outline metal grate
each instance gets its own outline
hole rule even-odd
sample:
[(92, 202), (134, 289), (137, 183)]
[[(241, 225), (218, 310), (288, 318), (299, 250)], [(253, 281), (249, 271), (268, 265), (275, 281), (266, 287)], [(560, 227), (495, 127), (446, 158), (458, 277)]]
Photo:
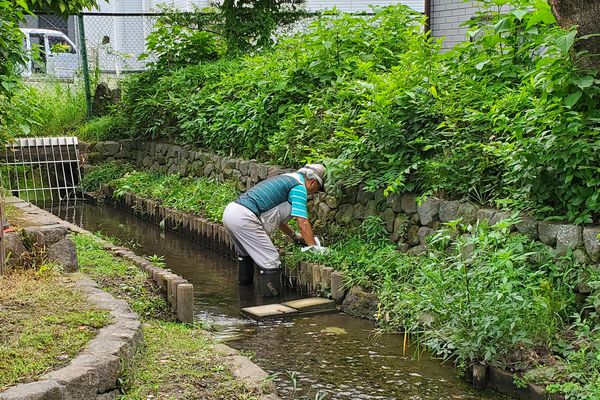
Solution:
[(81, 190), (80, 184), (81, 180), (78, 140), (76, 137), (53, 137), (51, 138), (19, 138), (6, 145), (0, 160), (0, 181), (3, 187), (13, 194), (30, 201), (51, 201), (77, 197)]

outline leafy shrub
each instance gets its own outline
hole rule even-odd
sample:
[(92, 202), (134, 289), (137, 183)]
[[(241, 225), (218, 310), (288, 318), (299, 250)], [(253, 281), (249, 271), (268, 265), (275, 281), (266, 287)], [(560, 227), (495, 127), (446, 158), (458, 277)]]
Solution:
[(463, 365), (483, 360), (492, 365), (505, 366), (513, 361), (513, 352), (518, 348), (533, 349), (547, 346), (564, 327), (564, 323), (575, 308), (573, 289), (577, 277), (570, 260), (555, 260), (554, 255), (541, 244), (519, 234), (510, 234), (511, 226), (519, 220), (513, 217), (491, 226), (484, 223), (471, 227), (452, 222), (430, 239), (430, 244), (427, 254), (417, 257), (398, 253), (394, 245), (378, 234), (383, 228), (374, 221), (365, 221), (358, 231), (333, 244), (326, 255), (308, 254), (296, 249), (292, 261), (311, 259), (343, 271), (348, 280), (347, 285), (363, 285), (376, 293), (380, 301), (379, 321), (382, 326), (394, 331), (404, 330), (414, 334), (414, 338), (438, 356), (454, 360)]
[(154, 25), (154, 30), (146, 37), (146, 42), (148, 53), (142, 55), (139, 59), (144, 59), (151, 55), (157, 59), (149, 64), (157, 70), (178, 68), (192, 64), (196, 64), (207, 61), (214, 60), (219, 57), (218, 37), (213, 33), (197, 30), (192, 26), (181, 25), (180, 21), (186, 14), (175, 11), (166, 10), (167, 12), (158, 18)]
[(181, 127), (185, 118), (190, 99), (194, 93), (205, 90), (207, 92), (216, 91), (215, 85), (219, 82), (222, 77), (232, 73), (239, 68), (239, 62), (232, 60), (219, 60), (212, 63), (196, 65), (174, 71), (168, 75), (156, 70), (152, 70), (130, 77), (123, 81), (123, 114), (127, 116), (129, 123), (136, 132), (153, 139), (178, 137), (181, 133)]
[(348, 184), (366, 180), (371, 188), (442, 195), (446, 198), (465, 198), (531, 212), (543, 217), (564, 216), (577, 223), (588, 223), (600, 218), (600, 143), (596, 124), (600, 116), (599, 95), (600, 85), (595, 73), (578, 69), (573, 63), (576, 32), (558, 27), (546, 2), (512, 1), (513, 8), (507, 14), (498, 11), (503, 0), (491, 0), (484, 2), (490, 7), (470, 22), (470, 40), (443, 54), (437, 41), (422, 33), (422, 17), (402, 5), (377, 9), (374, 16), (330, 15), (313, 22), (308, 31), (280, 41), (269, 51), (236, 60), (186, 67), (168, 74), (151, 71), (131, 79), (126, 88), (126, 114), (141, 135), (193, 143), (221, 153), (294, 165), (317, 159), (326, 160), (337, 179)]

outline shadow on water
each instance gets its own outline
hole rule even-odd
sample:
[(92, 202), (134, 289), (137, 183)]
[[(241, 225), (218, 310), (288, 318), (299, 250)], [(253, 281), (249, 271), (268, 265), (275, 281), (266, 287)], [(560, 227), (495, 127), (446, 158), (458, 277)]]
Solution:
[[(402, 354), (403, 338), (398, 335), (373, 335), (374, 324), (338, 313), (317, 315), (286, 320), (257, 323), (242, 316), (239, 309), (249, 306), (282, 301), (281, 297), (274, 299), (265, 299), (251, 286), (238, 286), (236, 265), (190, 241), (169, 233), (162, 232), (159, 227), (141, 220), (126, 212), (109, 206), (79, 202), (74, 204), (44, 207), (60, 217), (94, 232), (101, 232), (126, 244), (139, 255), (156, 255), (164, 257), (167, 267), (192, 282), (195, 288), (195, 317), (209, 324), (217, 337), (250, 355), (256, 363), (273, 375), (281, 396), (285, 399), (418, 399), (426, 400), (459, 399), (503, 399), (499, 395), (477, 392), (455, 375), (453, 369), (423, 355), (417, 358)], [(285, 299), (299, 298), (299, 294), (291, 292), (283, 295)]]

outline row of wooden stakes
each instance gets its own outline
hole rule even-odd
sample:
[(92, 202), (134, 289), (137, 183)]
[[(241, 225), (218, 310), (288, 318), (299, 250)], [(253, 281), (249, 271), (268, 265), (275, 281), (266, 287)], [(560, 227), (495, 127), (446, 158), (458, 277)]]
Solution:
[(235, 259), (235, 250), (233, 242), (229, 235), (221, 224), (209, 220), (198, 215), (186, 213), (163, 206), (158, 201), (144, 198), (132, 193), (127, 193), (123, 196), (118, 198), (114, 198), (112, 188), (105, 187), (106, 200), (132, 213), (138, 217), (158, 225), (167, 231), (171, 231), (185, 238), (193, 241), (229, 259)]
[[(163, 206), (158, 201), (147, 199), (132, 193), (126, 193), (123, 197), (113, 198), (113, 189), (107, 186), (104, 190), (107, 200), (140, 218), (161, 226), (165, 229), (195, 242), (229, 259), (236, 259), (234, 244), (229, 235), (221, 224), (210, 221), (197, 215), (186, 213)], [(346, 295), (346, 289), (343, 284), (344, 278), (341, 272), (332, 270), (333, 268), (314, 263), (302, 262), (297, 265), (286, 263), (284, 254), (283, 258), (282, 273), (286, 284), (295, 289), (306, 294), (331, 292), (332, 298), (340, 305)]]

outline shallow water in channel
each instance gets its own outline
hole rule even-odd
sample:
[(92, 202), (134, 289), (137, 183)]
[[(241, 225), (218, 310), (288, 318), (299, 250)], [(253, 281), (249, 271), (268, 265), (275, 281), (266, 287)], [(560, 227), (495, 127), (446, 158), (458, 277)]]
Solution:
[[(259, 323), (243, 317), (240, 312), (242, 307), (284, 301), (280, 298), (262, 298), (259, 292), (251, 287), (237, 285), (237, 265), (188, 240), (162, 231), (159, 227), (141, 220), (126, 212), (108, 205), (99, 205), (81, 202), (44, 206), (55, 214), (88, 230), (119, 239), (138, 254), (163, 256), (169, 268), (195, 285), (195, 317), (208, 323), (216, 336), (248, 355), (260, 366), (273, 375), (282, 399), (396, 399), (401, 400), (506, 399), (496, 394), (479, 392), (457, 377), (452, 367), (431, 359), (426, 355), (414, 358), (415, 349), (408, 348), (408, 354), (403, 355), (403, 337), (399, 335), (375, 335), (373, 323), (338, 313), (323, 314)], [(301, 297), (296, 292), (289, 292), (281, 296), (287, 300)]]

